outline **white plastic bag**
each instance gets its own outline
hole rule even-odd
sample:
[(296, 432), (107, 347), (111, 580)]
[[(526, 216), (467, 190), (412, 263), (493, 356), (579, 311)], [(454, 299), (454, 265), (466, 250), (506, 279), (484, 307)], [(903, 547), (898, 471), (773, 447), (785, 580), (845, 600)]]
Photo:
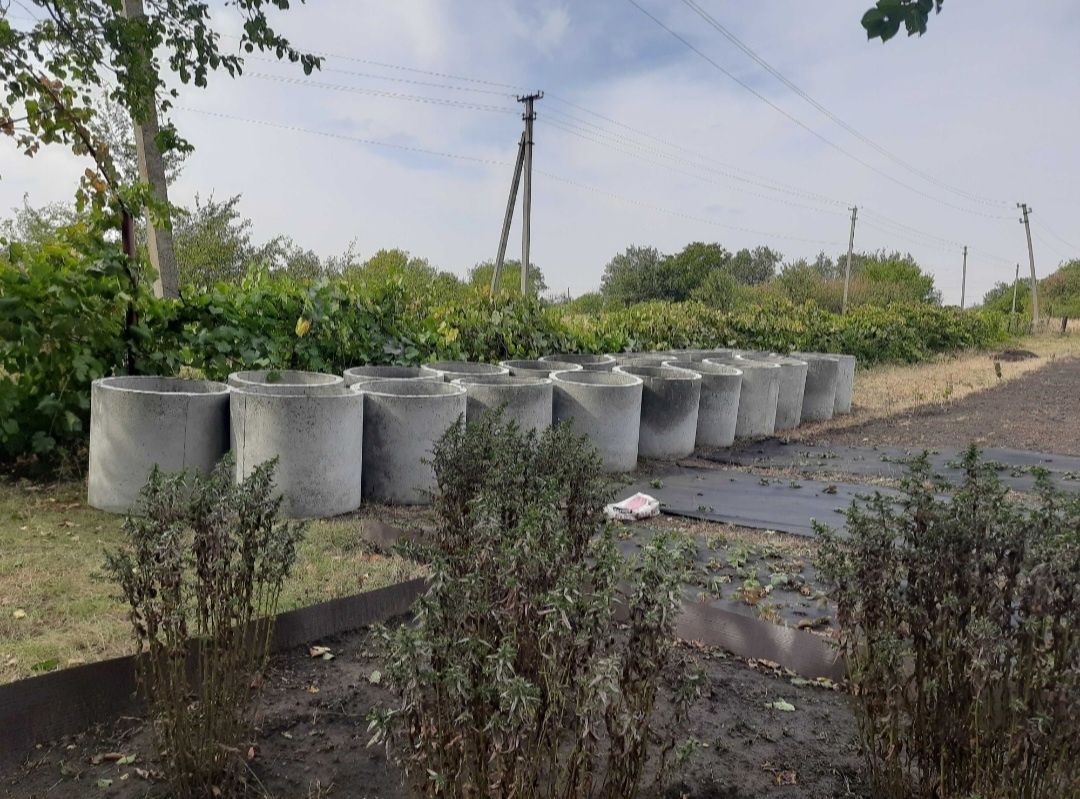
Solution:
[(660, 501), (644, 493), (637, 493), (619, 502), (607, 505), (604, 510), (608, 518), (621, 521), (631, 521), (654, 517), (660, 514)]

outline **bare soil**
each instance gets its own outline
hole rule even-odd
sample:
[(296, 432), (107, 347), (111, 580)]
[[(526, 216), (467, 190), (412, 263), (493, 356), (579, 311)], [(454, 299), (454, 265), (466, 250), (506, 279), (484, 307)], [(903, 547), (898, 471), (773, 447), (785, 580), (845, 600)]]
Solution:
[(992, 388), (970, 394), (955, 402), (923, 407), (846, 426), (816, 431), (811, 427), (801, 438), (823, 444), (856, 446), (893, 445), (934, 449), (945, 446), (964, 447), (971, 443), (986, 447), (1001, 447), (1070, 455), (1080, 455), (1080, 358), (1055, 359), (1043, 367)]
[[(867, 795), (861, 776), (862, 761), (855, 747), (856, 727), (847, 695), (835, 689), (801, 685), (768, 661), (747, 663), (714, 651), (698, 650), (697, 655), (708, 677), (704, 694), (684, 732), (706, 744), (669, 784), (645, 792), (647, 796), (745, 799), (762, 796), (807, 799)], [(392, 700), (377, 676), (380, 666), (368, 632), (362, 631), (321, 643), (332, 648), (333, 660), (313, 659), (305, 648), (275, 658), (262, 698), (262, 715), (250, 765), (258, 797), (311, 799), (337, 797), (356, 799), (405, 796), (398, 770), (379, 747), (367, 748), (367, 711)], [(126, 799), (166, 796), (166, 790), (156, 777), (154, 747), (145, 721), (129, 718), (38, 748), (25, 764), (0, 777), (0, 797), (73, 799), (99, 795)], [(793, 711), (779, 711), (767, 706), (781, 698), (795, 707)], [(122, 754), (125, 765), (114, 762)]]

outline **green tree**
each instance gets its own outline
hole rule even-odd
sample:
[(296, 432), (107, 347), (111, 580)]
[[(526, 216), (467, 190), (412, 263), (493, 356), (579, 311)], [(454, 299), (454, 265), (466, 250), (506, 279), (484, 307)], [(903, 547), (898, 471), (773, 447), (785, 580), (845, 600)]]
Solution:
[[(6, 15), (0, 17), (0, 81), (5, 86), (0, 98), (0, 131), (11, 137), (19, 149), (31, 156), (50, 143), (68, 146), (78, 156), (91, 156), (96, 167), (86, 172), (78, 196), (80, 202), (115, 200), (134, 209), (139, 203), (124, 200), (120, 176), (106, 142), (93, 128), (98, 115), (96, 95), (103, 92), (137, 122), (145, 122), (154, 106), (165, 115), (178, 95), (177, 83), (205, 87), (212, 73), (221, 70), (233, 77), (241, 74), (245, 62), (240, 52), (263, 51), (301, 65), (306, 74), (321, 65), (321, 58), (298, 51), (272, 27), (269, 14), (289, 8), (287, 0), (236, 0), (211, 14), (211, 4), (203, 0), (146, 0), (144, 15), (126, 18), (121, 0), (26, 0), (25, 9), (40, 11), (40, 20), (28, 28), (16, 28)], [(190, 146), (166, 118), (156, 140), (163, 153), (190, 150)], [(216, 26), (229, 11), (236, 15), (241, 36), (237, 47), (222, 48)]]
[[(996, 283), (984, 296), (982, 302), (982, 308), (989, 310), (993, 310), (1003, 313), (1010, 313), (1012, 309), (1012, 301), (1014, 290), (1014, 281)], [(1030, 284), (1026, 279), (1016, 282), (1016, 313), (1026, 316), (1030, 316)]]
[(251, 264), (262, 264), (281, 267), (281, 241), (277, 240), (258, 246), (252, 240), (252, 221), (239, 213), (238, 205), (242, 195), (235, 195), (223, 201), (215, 201), (212, 195), (205, 202), (197, 194), (194, 209), (181, 209), (175, 215), (173, 234), (181, 285), (203, 289), (220, 282), (239, 282)]
[[(93, 136), (104, 144), (112, 159), (118, 181), (125, 185), (133, 185), (140, 182), (137, 151), (131, 117), (123, 106), (111, 98), (105, 90), (99, 90), (95, 97), (96, 114), (89, 122), (88, 126)], [(170, 185), (180, 177), (188, 152), (175, 148), (162, 154), (167, 180)]]
[(693, 292), (703, 285), (711, 273), (722, 271), (731, 271), (732, 254), (718, 243), (693, 242), (686, 245), (679, 253), (666, 257), (661, 263), (659, 271), (659, 282), (656, 288), (658, 295), (653, 298), (680, 301), (688, 300)]
[(664, 257), (655, 247), (630, 246), (625, 251), (614, 256), (605, 267), (602, 277), (600, 290), (605, 300), (627, 304), (639, 302), (654, 298), (654, 291), (659, 277), (660, 265)]
[[(381, 249), (361, 263), (353, 251), (354, 245), (350, 244), (349, 251), (340, 260), (342, 264), (339, 270), (350, 279), (373, 285), (399, 283), (411, 294), (435, 294), (449, 297), (460, 290), (462, 283), (456, 275), (438, 269), (425, 258), (411, 255), (408, 251), (398, 248)], [(330, 264), (334, 263), (336, 259), (330, 259)]]
[(923, 272), (910, 254), (901, 257), (897, 252), (884, 257), (877, 256), (866, 260), (859, 271), (859, 276), (864, 282), (882, 287), (889, 287), (894, 293), (894, 301), (941, 304), (941, 293), (935, 288), (933, 276)]
[[(511, 294), (520, 293), (521, 275), (521, 266), (520, 261), (514, 260), (504, 262), (496, 293), (503, 294)], [(486, 261), (478, 264), (469, 271), (468, 282), (471, 286), (482, 288), (490, 287), (494, 269), (494, 261)], [(533, 296), (537, 296), (548, 290), (546, 282), (541, 269), (535, 264), (530, 264), (528, 277), (530, 290)]]
[(1080, 317), (1080, 259), (1074, 259), (1061, 266), (1053, 273), (1039, 283), (1040, 302), (1045, 305), (1048, 314), (1055, 316), (1063, 316), (1072, 318)]
[(777, 290), (793, 302), (800, 304), (813, 300), (821, 304), (820, 300), (825, 284), (828, 279), (819, 266), (822, 257), (820, 254), (818, 264), (813, 264), (803, 258), (785, 265), (774, 280)]
[(691, 293), (691, 298), (720, 310), (733, 310), (738, 304), (744, 288), (731, 272), (724, 269), (717, 269), (709, 273), (701, 284), (696, 287)]
[(751, 250), (743, 248), (730, 258), (727, 268), (738, 282), (745, 285), (755, 285), (764, 283), (773, 278), (777, 267), (782, 262), (783, 256), (779, 253), (766, 246), (759, 246)]
[(0, 238), (9, 243), (19, 243), (29, 245), (39, 245), (55, 239), (59, 229), (73, 225), (79, 216), (71, 205), (62, 203), (50, 203), (39, 208), (32, 207), (29, 203), (28, 195), (24, 195), (22, 206), (12, 209), (12, 217), (0, 221)]
[(887, 41), (897, 33), (902, 25), (906, 28), (908, 35), (922, 35), (926, 30), (931, 12), (940, 12), (944, 0), (877, 0), (876, 4), (864, 13), (861, 21), (869, 39), (880, 38), (883, 43)]

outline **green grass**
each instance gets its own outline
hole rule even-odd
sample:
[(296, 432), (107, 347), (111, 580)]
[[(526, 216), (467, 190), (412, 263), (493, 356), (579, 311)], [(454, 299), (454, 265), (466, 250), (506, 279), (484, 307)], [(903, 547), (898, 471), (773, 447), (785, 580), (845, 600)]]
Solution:
[[(83, 482), (46, 484), (0, 482), (0, 684), (47, 670), (122, 655), (132, 651), (131, 635), (124, 607), (103, 570), (104, 550), (122, 545), (121, 517), (87, 507)], [(423, 571), (419, 565), (395, 555), (379, 554), (360, 537), (364, 517), (378, 516), (389, 522), (409, 524), (417, 514), (375, 507), (354, 515), (310, 523), (293, 573), (285, 588), (282, 601), (283, 610), (362, 592), (420, 575)]]

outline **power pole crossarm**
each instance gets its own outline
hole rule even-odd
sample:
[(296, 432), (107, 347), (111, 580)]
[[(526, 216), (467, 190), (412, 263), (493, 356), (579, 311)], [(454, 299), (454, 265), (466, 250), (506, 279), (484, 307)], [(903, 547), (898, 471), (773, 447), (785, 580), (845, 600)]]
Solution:
[[(168, 201), (167, 180), (163, 158), (156, 142), (159, 126), (155, 101), (151, 100), (143, 110), (144, 120), (133, 120), (140, 180), (150, 185), (154, 199), (166, 205)], [(147, 212), (148, 249), (151, 262), (157, 273), (153, 289), (157, 297), (179, 298), (177, 266), (171, 230), (167, 227), (156, 226)], [(144, 16), (143, 0), (123, 0), (124, 15), (130, 20)]]
[(1029, 216), (1032, 211), (1025, 203), (1018, 203), (1017, 205), (1022, 211), (1022, 219), (1020, 220), (1025, 226), (1027, 245), (1029, 255), (1031, 300), (1032, 306), (1032, 330), (1036, 328), (1039, 318), (1039, 312), (1038, 291), (1036, 273), (1031, 234)]
[(853, 206), (851, 210), (852, 211), (848, 251), (846, 263), (842, 307), (842, 313), (846, 315), (848, 304), (849, 286), (852, 261), (855, 230), (857, 215), (857, 206)]

